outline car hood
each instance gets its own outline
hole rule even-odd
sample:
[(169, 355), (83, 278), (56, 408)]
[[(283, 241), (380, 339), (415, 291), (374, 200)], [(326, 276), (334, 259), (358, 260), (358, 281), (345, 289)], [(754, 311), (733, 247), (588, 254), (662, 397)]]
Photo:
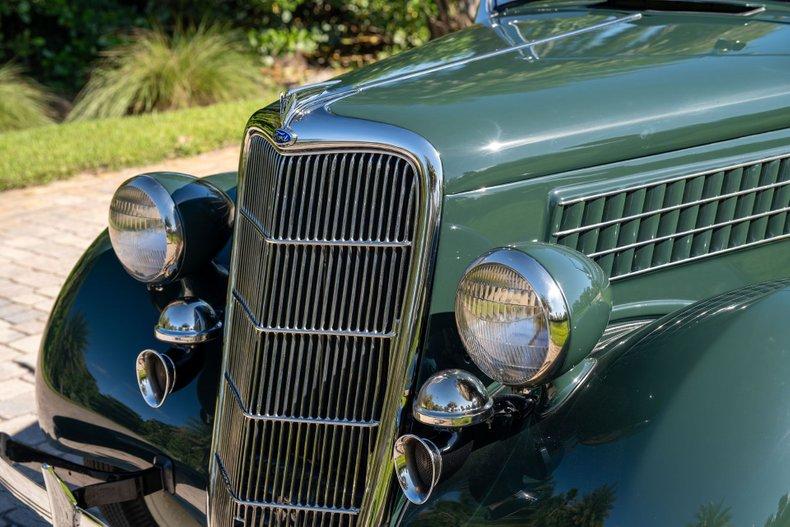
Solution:
[(678, 13), (632, 13), (573, 7), (551, 12), (528, 12), (500, 19), (496, 26), (478, 25), (341, 77), (328, 91), (337, 95), (327, 108), (340, 115), (388, 123), (414, 131), (432, 143), (442, 158), (446, 193), (456, 193), (556, 173), (700, 145), (787, 127), (790, 122), (790, 57), (787, 53), (790, 36), (790, 12), (777, 7), (751, 17)]

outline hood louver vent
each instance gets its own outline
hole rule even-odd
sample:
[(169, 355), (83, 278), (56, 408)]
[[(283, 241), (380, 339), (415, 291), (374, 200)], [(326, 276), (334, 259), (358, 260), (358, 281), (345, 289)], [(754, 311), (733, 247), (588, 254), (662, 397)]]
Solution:
[(612, 279), (620, 279), (682, 263), (790, 237), (790, 155), (637, 186), (621, 187), (611, 191), (561, 199), (555, 206), (552, 220), (551, 241), (577, 250), (594, 259)]

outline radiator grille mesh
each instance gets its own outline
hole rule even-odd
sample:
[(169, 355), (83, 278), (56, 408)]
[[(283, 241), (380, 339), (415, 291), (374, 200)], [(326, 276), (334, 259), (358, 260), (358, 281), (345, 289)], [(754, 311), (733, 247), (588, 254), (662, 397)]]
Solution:
[(392, 356), (401, 327), (400, 319), (413, 266), (415, 226), (421, 208), (418, 173), (411, 163), (397, 155), (374, 151), (346, 151), (284, 155), (259, 135), (250, 138), (237, 215), (232, 300), (229, 313), (222, 403), (218, 413), (215, 449), (216, 481), (212, 482), (212, 526), (309, 525), (355, 525), (366, 490), (367, 462), (376, 444)]
[(560, 200), (555, 208), (552, 223), (551, 240), (579, 251), (593, 258), (613, 280), (763, 243), (788, 238), (790, 233), (790, 159), (783, 157), (755, 163), (596, 194)]

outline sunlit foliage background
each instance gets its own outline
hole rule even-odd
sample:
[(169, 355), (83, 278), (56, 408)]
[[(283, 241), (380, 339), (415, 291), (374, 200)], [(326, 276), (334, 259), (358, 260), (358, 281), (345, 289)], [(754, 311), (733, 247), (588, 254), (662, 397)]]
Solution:
[(431, 38), (459, 28), (472, 22), (478, 0), (195, 0), (8, 0), (0, 3), (0, 64), (13, 60), (20, 65), (34, 78), (68, 100), (78, 93), (87, 81), (91, 70), (102, 52), (130, 42), (138, 30), (161, 28), (170, 33), (176, 28), (201, 25), (222, 26), (242, 33), (250, 50), (260, 58), (264, 66), (272, 66), (279, 60), (320, 67), (353, 67), (405, 48), (421, 44)]
[[(272, 101), (282, 88), (328, 78), (472, 24), (479, 0), (0, 0), (0, 168), (0, 190), (42, 183), (82, 171), (115, 168), (204, 151), (237, 142), (249, 113)], [(52, 157), (50, 144), (68, 145), (62, 155)], [(151, 147), (151, 137), (167, 137)]]

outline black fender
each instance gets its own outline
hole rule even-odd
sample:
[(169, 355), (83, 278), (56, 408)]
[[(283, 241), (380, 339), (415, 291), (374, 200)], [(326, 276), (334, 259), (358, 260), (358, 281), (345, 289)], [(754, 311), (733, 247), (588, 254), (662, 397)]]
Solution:
[(570, 398), (547, 416), (537, 411), (519, 433), (475, 450), (458, 473), (438, 485), (428, 502), (421, 506), (400, 504), (402, 525), (455, 525), (592, 526), (605, 525), (650, 527), (714, 525), (704, 520), (730, 518), (720, 525), (755, 525), (776, 527), (790, 524), (790, 321), (790, 280), (756, 285), (705, 300), (655, 322), (622, 341), (610, 345), (595, 355), (596, 367)]
[[(176, 482), (175, 500), (196, 523), (204, 523), (208, 462), (222, 351), (221, 338), (198, 347), (204, 366), (188, 385), (170, 395), (162, 408), (150, 408), (141, 397), (135, 377), (135, 360), (140, 351), (150, 348), (164, 353), (169, 347), (154, 337), (154, 327), (164, 306), (184, 294), (186, 288), (194, 295), (208, 301), (222, 314), (226, 300), (230, 241), (206, 268), (190, 278), (155, 290), (132, 278), (120, 265), (105, 230), (87, 250), (67, 280), (55, 304), (43, 336), (38, 362), (36, 389), (40, 424), (46, 435), (60, 446), (85, 458), (108, 463), (122, 469), (148, 468), (157, 454), (167, 456), (174, 462)], [(213, 182), (235, 200), (236, 173), (209, 176)]]

